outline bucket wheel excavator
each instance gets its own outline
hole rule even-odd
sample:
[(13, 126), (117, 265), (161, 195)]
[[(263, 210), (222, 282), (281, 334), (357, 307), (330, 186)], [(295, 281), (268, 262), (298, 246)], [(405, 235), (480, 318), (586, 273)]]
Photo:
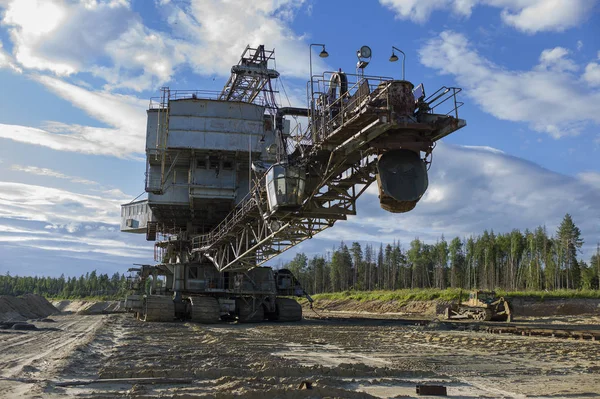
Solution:
[[(356, 74), (333, 71), (310, 76), (308, 108), (278, 107), (272, 83), (280, 76), (274, 68), (274, 52), (259, 46), (246, 48), (221, 92), (163, 90), (161, 97), (150, 101), (147, 120), (145, 200), (122, 205), (121, 231), (145, 234), (148, 241), (155, 241), (155, 264), (132, 269), (126, 306), (143, 321), (168, 321), (184, 319), (210, 324), (221, 319), (235, 319), (241, 322), (256, 322), (265, 320), (296, 321), (302, 319), (302, 309), (293, 296), (309, 296), (289, 270), (277, 270), (264, 266), (266, 262), (294, 246), (356, 213), (356, 200), (377, 180), (381, 208), (398, 214), (412, 210), (426, 191), (428, 184), (427, 171), (436, 141), (465, 126), (466, 122), (458, 117), (458, 88), (444, 86), (427, 97), (422, 84), (415, 88), (411, 82), (382, 76), (366, 76), (360, 58)], [(299, 117), (308, 119), (307, 129), (291, 124)]]

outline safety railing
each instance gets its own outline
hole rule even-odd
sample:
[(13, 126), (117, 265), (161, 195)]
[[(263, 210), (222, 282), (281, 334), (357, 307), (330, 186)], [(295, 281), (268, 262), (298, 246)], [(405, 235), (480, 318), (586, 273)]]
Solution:
[(303, 146), (312, 144), (312, 140), (310, 137), (306, 137), (305, 133), (302, 129), (302, 125), (298, 123), (292, 130), (288, 136), (286, 142), (286, 153), (290, 154), (294, 152), (299, 145), (302, 149), (302, 145)]
[[(168, 90), (168, 100), (197, 99), (201, 99), (218, 100), (221, 93), (220, 91), (200, 90)], [(149, 104), (149, 109), (163, 109), (168, 107), (168, 101), (164, 102), (162, 97), (151, 97)], [(265, 100), (262, 98), (257, 98), (254, 103), (260, 105), (265, 106)]]
[[(219, 97), (220, 91), (198, 90), (169, 90), (168, 100), (191, 99), (211, 99), (215, 100)], [(150, 97), (149, 109), (160, 109), (164, 108), (168, 106), (168, 102), (164, 102), (162, 97)]]
[(443, 115), (452, 116), (458, 119), (458, 110), (464, 103), (457, 100), (457, 94), (463, 90), (461, 88), (444, 86), (423, 100), (428, 106), (429, 112)]
[(256, 202), (254, 198), (254, 189), (244, 197), (244, 198), (233, 211), (229, 213), (225, 219), (208, 233), (192, 237), (192, 249), (198, 249), (208, 247), (227, 235), (234, 226), (238, 225), (239, 222), (244, 219), (247, 214), (256, 209)]
[(345, 123), (348, 119), (352, 118), (357, 110), (361, 109), (365, 102), (377, 96), (377, 93), (382, 91), (393, 78), (387, 77), (346, 74), (343, 83), (338, 72), (326, 72), (312, 82), (316, 89), (313, 94), (314, 108), (315, 112), (311, 119), (312, 126), (307, 133), (311, 135), (310, 140), (320, 142)]

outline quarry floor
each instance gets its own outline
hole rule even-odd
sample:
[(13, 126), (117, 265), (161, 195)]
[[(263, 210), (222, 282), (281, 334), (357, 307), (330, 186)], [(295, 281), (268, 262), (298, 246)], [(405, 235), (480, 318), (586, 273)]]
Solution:
[[(65, 314), (50, 316), (55, 322), (33, 322), (40, 330), (30, 331), (0, 330), (0, 396), (8, 398), (27, 397), (85, 397), (102, 398), (125, 397), (147, 398), (170, 397), (184, 398), (201, 397), (289, 398), (328, 397), (353, 398), (424, 397), (416, 395), (415, 386), (419, 384), (445, 385), (450, 398), (487, 398), (600, 398), (600, 341), (490, 334), (481, 332), (446, 330), (443, 325), (418, 326), (410, 321), (336, 318), (333, 313), (326, 319), (312, 318), (296, 323), (237, 324), (228, 323), (206, 326), (184, 322), (162, 323), (143, 323), (126, 314), (90, 315)], [(182, 378), (175, 383), (123, 382), (105, 382), (63, 387), (56, 385), (61, 382), (78, 380), (148, 378)], [(576, 321), (598, 324), (598, 317), (577, 316)], [(310, 390), (297, 389), (304, 380), (313, 383)], [(552, 323), (571, 323), (568, 316)]]

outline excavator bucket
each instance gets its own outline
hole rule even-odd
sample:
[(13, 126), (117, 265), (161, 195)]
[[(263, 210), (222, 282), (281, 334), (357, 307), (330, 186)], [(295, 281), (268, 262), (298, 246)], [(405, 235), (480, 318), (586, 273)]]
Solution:
[(426, 164), (420, 157), (418, 153), (407, 149), (400, 149), (396, 150), (392, 150), (380, 155), (377, 166), (378, 168), (377, 180), (379, 188), (380, 205), (385, 210), (394, 213), (400, 213), (407, 212), (413, 209), (425, 192), (428, 186), (428, 180)]

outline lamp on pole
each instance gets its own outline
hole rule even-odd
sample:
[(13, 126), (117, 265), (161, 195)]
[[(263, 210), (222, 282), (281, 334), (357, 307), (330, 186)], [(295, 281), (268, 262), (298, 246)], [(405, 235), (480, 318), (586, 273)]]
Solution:
[(393, 46), (392, 47), (392, 54), (389, 59), (390, 62), (395, 62), (398, 60), (398, 56), (394, 52), (397, 51), (403, 55), (402, 66), (402, 80), (405, 80), (405, 57), (406, 59), (405, 53), (401, 50)]
[(325, 44), (309, 44), (309, 60), (310, 78), (311, 98), (310, 96), (311, 122), (311, 131), (314, 139), (314, 87), (313, 82), (312, 61), (312, 46), (321, 46), (323, 50), (319, 53), (319, 57), (323, 58), (327, 58), (329, 55), (325, 49)]

